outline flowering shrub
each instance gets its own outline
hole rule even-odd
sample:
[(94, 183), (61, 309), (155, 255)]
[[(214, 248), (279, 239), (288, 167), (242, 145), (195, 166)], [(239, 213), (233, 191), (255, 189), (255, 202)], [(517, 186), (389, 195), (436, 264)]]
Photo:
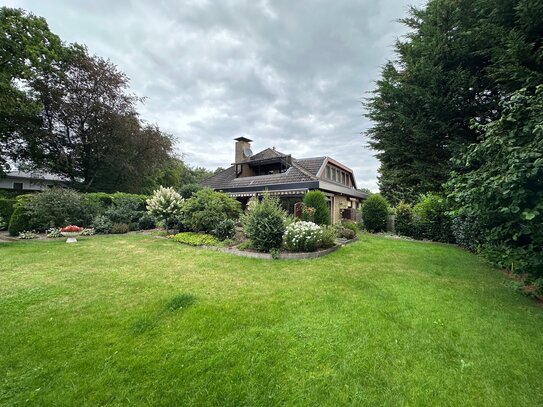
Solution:
[(149, 213), (159, 219), (163, 220), (166, 227), (168, 227), (170, 219), (181, 214), (181, 212), (184, 200), (180, 194), (171, 187), (167, 188), (160, 186), (159, 190), (155, 190), (152, 197), (146, 201), (147, 205), (147, 209)]
[(312, 222), (301, 221), (288, 225), (283, 237), (286, 248), (291, 251), (302, 252), (309, 252), (314, 251), (319, 247), (323, 235), (323, 231), (321, 227)]

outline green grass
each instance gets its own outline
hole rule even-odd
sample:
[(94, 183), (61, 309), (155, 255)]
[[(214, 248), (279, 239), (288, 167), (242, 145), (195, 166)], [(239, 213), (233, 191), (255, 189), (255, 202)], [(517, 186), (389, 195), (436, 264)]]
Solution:
[(188, 247), (169, 240), (141, 235), (80, 238), (78, 244), (67, 245), (62, 241), (29, 241), (0, 244), (0, 405), (210, 405), (231, 406), (446, 405), (543, 406), (543, 309), (507, 286), (505, 277), (478, 258), (454, 247), (362, 235), (360, 241), (318, 260), (270, 261), (236, 257), (228, 254)]

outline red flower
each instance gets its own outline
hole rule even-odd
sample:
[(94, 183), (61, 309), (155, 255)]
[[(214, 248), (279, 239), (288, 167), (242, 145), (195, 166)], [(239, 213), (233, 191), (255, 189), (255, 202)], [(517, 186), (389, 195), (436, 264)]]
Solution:
[(71, 225), (64, 227), (59, 230), (62, 232), (81, 232), (83, 229), (81, 227), (74, 225)]

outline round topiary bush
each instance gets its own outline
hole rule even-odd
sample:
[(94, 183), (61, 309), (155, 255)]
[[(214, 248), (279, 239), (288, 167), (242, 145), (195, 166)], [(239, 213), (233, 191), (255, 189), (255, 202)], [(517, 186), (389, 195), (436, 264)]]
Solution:
[(242, 222), (246, 233), (252, 243), (252, 247), (258, 250), (268, 252), (274, 249), (278, 249), (281, 247), (285, 230), (287, 216), (286, 212), (282, 209), (278, 200), (265, 195), (261, 202), (255, 202), (242, 218)]
[(322, 191), (314, 190), (315, 191), (310, 191), (305, 194), (303, 201), (307, 207), (314, 208), (313, 221), (318, 225), (326, 225), (330, 224), (330, 211), (328, 205), (326, 201), (326, 197)]
[(371, 232), (381, 232), (386, 230), (388, 212), (389, 210), (389, 206), (385, 198), (378, 194), (374, 194), (367, 199), (362, 208), (362, 217), (365, 229)]

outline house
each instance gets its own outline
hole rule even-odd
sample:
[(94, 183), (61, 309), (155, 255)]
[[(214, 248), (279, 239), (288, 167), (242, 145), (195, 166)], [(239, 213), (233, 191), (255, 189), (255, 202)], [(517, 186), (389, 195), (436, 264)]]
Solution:
[(64, 179), (58, 176), (51, 174), (39, 172), (12, 171), (7, 173), (5, 177), (0, 177), (0, 189), (4, 189), (20, 191), (41, 191), (63, 183)]
[(279, 197), (283, 205), (292, 214), (294, 210), (294, 203), (302, 201), (306, 192), (312, 190), (319, 190), (323, 192), (327, 199), (331, 215), (331, 222), (335, 223), (344, 218), (355, 219), (356, 211), (367, 197), (366, 193), (358, 189), (353, 171), (343, 164), (327, 156), (304, 158), (296, 158), (278, 151), (274, 148), (268, 148), (256, 154), (251, 151), (251, 140), (243, 137), (235, 138), (235, 159), (230, 167), (202, 181), (201, 185), (226, 193), (240, 201), (245, 205), (252, 196), (259, 196), (266, 192)]

